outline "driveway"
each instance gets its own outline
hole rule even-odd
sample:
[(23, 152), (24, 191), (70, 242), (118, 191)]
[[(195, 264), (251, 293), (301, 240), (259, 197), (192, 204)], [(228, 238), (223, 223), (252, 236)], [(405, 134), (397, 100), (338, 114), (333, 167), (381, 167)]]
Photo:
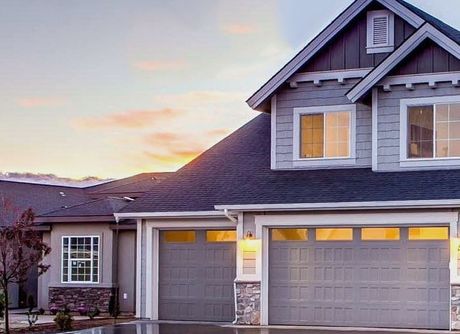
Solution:
[(229, 326), (185, 324), (161, 324), (145, 322), (134, 323), (103, 328), (99, 328), (76, 332), (73, 334), (164, 334), (368, 334), (391, 334), (389, 333), (398, 334), (431, 333), (449, 333), (446, 331), (420, 331), (416, 330), (410, 331), (394, 331), (382, 330), (378, 331), (373, 329), (365, 330), (341, 329), (333, 329), (329, 330), (321, 329), (278, 328), (245, 328)]

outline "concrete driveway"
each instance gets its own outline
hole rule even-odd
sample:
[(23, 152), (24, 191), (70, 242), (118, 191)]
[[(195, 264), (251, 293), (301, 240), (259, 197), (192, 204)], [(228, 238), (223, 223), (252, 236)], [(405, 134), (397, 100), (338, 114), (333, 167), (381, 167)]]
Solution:
[(441, 331), (399, 330), (380, 330), (370, 329), (366, 330), (358, 329), (330, 329), (308, 328), (286, 328), (281, 327), (259, 328), (248, 328), (236, 327), (228, 325), (207, 325), (162, 323), (162, 324), (147, 322), (137, 322), (133, 323), (103, 328), (99, 328), (76, 332), (74, 333), (83, 334), (340, 334), (387, 334), (432, 333), (449, 333), (446, 331)]

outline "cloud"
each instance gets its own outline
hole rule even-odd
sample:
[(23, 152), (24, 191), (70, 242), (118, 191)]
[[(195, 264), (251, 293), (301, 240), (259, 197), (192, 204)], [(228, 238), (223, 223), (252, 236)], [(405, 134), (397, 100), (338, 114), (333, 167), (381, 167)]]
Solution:
[(147, 72), (170, 71), (176, 71), (184, 69), (187, 65), (185, 61), (181, 60), (166, 61), (164, 60), (154, 60), (152, 61), (140, 61), (133, 64), (136, 69)]
[(203, 106), (211, 104), (221, 104), (233, 102), (239, 102), (244, 100), (244, 93), (235, 92), (213, 91), (192, 91), (187, 93), (179, 94), (170, 94), (158, 95), (154, 97), (154, 102), (160, 103), (166, 105), (175, 105), (184, 107), (199, 106)]
[(166, 109), (152, 110), (134, 110), (98, 117), (92, 117), (77, 119), (72, 122), (78, 128), (90, 129), (109, 128), (115, 128), (136, 129), (149, 127), (156, 122), (160, 122), (173, 119), (179, 116), (181, 112), (175, 109), (165, 108)]
[(37, 108), (52, 107), (56, 107), (64, 105), (65, 102), (64, 99), (55, 97), (25, 97), (18, 100), (17, 101), (17, 105), (23, 108)]
[(145, 151), (144, 156), (153, 164), (170, 165), (181, 166), (189, 162), (203, 152), (199, 150), (178, 150), (164, 154)]
[(254, 33), (256, 31), (255, 27), (249, 24), (239, 23), (234, 23), (230, 24), (227, 24), (222, 27), (222, 29), (226, 34), (233, 35), (246, 35)]

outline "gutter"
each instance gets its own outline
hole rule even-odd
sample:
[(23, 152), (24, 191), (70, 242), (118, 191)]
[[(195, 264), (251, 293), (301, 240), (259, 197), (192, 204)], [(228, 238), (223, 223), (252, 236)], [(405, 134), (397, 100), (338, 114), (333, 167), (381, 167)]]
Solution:
[(460, 207), (460, 199), (447, 199), (445, 200), (426, 200), (404, 201), (384, 201), (362, 202), (341, 202), (309, 203), (287, 204), (254, 204), (232, 205), (216, 205), (214, 209), (222, 211), (225, 213), (231, 211), (251, 211), (255, 212), (272, 211), (323, 211), (346, 210), (380, 209), (382, 210), (397, 209), (437, 208), (447, 208)]

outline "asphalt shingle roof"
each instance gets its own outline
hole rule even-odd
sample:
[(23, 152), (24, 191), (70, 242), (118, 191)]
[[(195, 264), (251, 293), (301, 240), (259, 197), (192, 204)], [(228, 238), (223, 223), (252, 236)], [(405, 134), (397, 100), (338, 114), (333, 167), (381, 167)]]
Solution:
[(134, 202), (125, 207), (121, 212), (174, 212), (214, 210), (214, 205), (269, 204), (302, 203), (349, 202), (412, 200), (460, 199), (460, 170), (383, 173), (374, 173), (370, 168), (302, 171), (274, 171), (270, 169), (270, 115), (262, 114), (257, 117), (203, 154)]
[(41, 215), (41, 217), (78, 217), (101, 216), (111, 216), (115, 212), (117, 212), (128, 204), (130, 202), (124, 199), (120, 198), (107, 197), (109, 198), (104, 198), (95, 200), (88, 202), (76, 204), (71, 206), (55, 210)]

